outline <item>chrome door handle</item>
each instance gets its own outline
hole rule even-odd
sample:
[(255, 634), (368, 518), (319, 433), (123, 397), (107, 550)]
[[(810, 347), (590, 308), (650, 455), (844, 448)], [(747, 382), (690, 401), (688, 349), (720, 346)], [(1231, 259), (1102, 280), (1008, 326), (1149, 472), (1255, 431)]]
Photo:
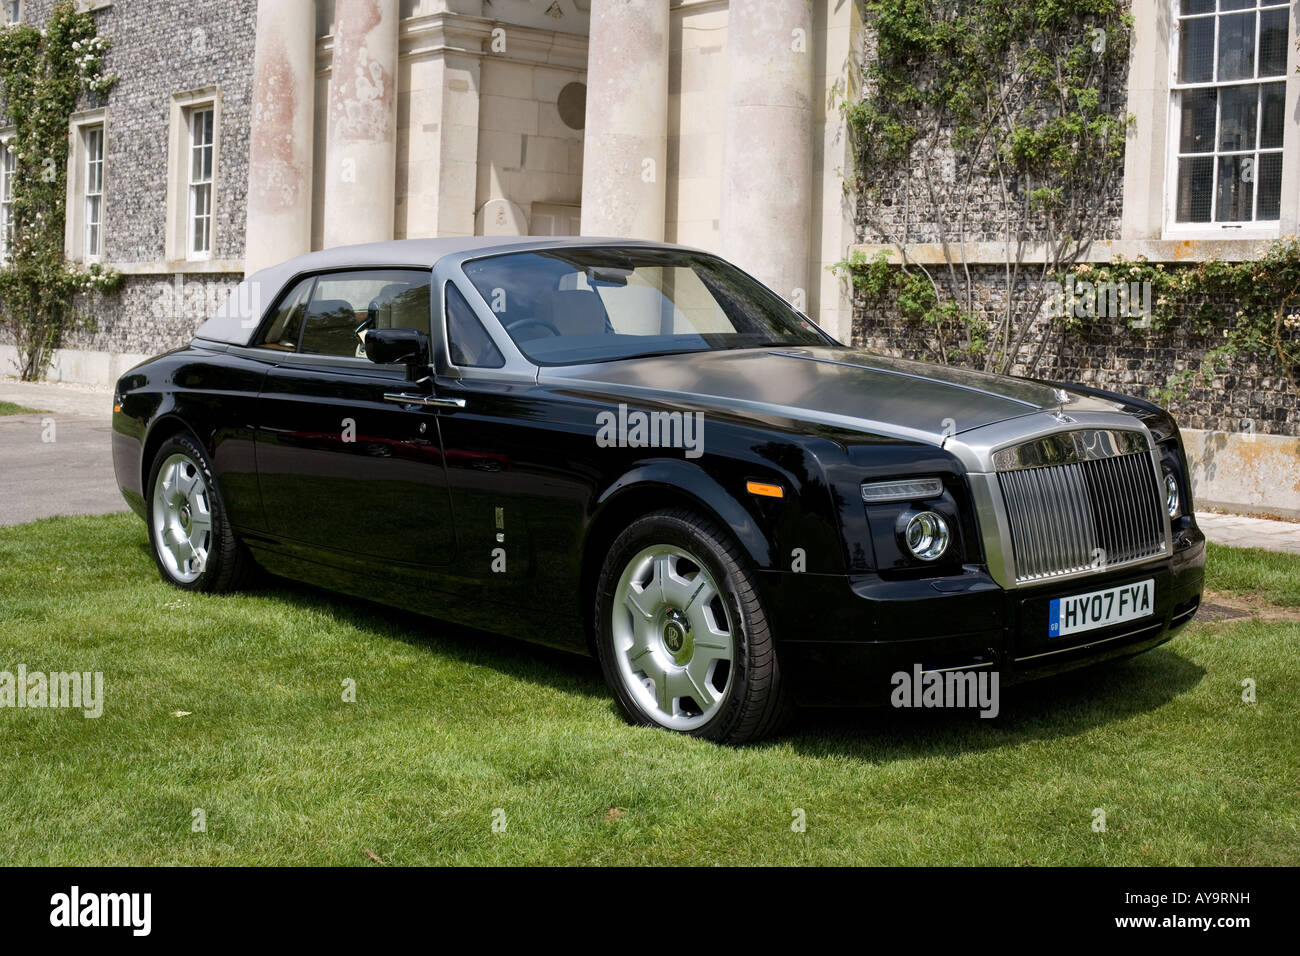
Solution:
[(384, 393), (384, 400), (400, 404), (455, 408), (464, 408), (466, 404), (465, 399), (455, 398), (447, 398), (417, 394), (405, 393)]

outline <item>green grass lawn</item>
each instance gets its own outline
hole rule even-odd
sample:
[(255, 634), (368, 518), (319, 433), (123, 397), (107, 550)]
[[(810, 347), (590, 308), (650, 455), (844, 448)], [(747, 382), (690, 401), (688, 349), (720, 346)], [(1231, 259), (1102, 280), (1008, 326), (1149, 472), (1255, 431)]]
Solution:
[(41, 414), (41, 410), (29, 408), (16, 403), (0, 400), (0, 416), (18, 415), (27, 414)]
[[(126, 515), (50, 520), (0, 531), (0, 670), (103, 671), (106, 705), (99, 720), (66, 710), (0, 710), (0, 861), (11, 864), (367, 864), (370, 850), (386, 864), (743, 863), (936, 864), (1297, 864), (1300, 855), (1300, 622), (1251, 619), (1193, 624), (1169, 645), (1125, 663), (1005, 692), (999, 719), (981, 720), (972, 713), (891, 711), (805, 713), (786, 737), (736, 750), (624, 725), (591, 663), (283, 583), (226, 598), (193, 596), (165, 586), (152, 566), (141, 522)], [(1214, 549), (1210, 586), (1300, 604), (1300, 559)], [(1241, 701), (1245, 678), (1255, 680), (1258, 703)], [(345, 678), (356, 680), (356, 703), (341, 700)], [(1105, 809), (1106, 832), (1092, 830), (1094, 808)], [(206, 832), (192, 832), (195, 808), (206, 812)], [(806, 815), (806, 833), (791, 830), (797, 808)]]
[(1250, 595), (1262, 601), (1288, 608), (1300, 607), (1300, 576), (1296, 571), (1300, 564), (1300, 559), (1287, 554), (1256, 549), (1239, 549), (1210, 545), (1209, 560), (1212, 576), (1209, 586), (1215, 590)]

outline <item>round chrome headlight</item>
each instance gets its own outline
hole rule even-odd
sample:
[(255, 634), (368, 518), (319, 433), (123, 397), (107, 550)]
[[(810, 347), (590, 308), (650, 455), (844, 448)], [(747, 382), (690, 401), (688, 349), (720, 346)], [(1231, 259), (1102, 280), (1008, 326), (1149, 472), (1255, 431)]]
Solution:
[(1172, 472), (1165, 471), (1163, 480), (1167, 513), (1172, 518), (1178, 517), (1180, 510), (1180, 494), (1178, 482)]
[(933, 561), (939, 558), (946, 552), (950, 539), (950, 531), (947, 523), (942, 516), (932, 511), (925, 511), (911, 515), (905, 525), (903, 535), (904, 542), (912, 555), (921, 561)]

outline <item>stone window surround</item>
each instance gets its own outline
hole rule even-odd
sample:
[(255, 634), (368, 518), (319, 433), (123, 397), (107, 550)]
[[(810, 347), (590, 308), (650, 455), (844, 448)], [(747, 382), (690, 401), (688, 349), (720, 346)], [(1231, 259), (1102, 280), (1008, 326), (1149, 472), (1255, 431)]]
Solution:
[(191, 156), (189, 145), (189, 116), (194, 110), (211, 108), (213, 112), (213, 159), (212, 200), (213, 220), (210, 247), (214, 250), (219, 247), (217, 208), (221, 185), (221, 90), (216, 85), (173, 94), (170, 101), (166, 195), (166, 219), (165, 256), (168, 267), (173, 271), (184, 271), (186, 266), (201, 266), (211, 261), (211, 255), (196, 256), (189, 252), (189, 175)]
[[(1177, 118), (1172, 111), (1173, 95), (1171, 90), (1174, 12), (1179, 0), (1132, 0), (1133, 27), (1128, 75), (1128, 112), (1135, 117), (1125, 149), (1120, 237), (1092, 243), (1083, 260), (1102, 264), (1117, 255), (1132, 259), (1141, 255), (1153, 261), (1171, 262), (1208, 260), (1243, 261), (1258, 258), (1275, 237), (1300, 233), (1300, 72), (1300, 55), (1295, 42), (1300, 33), (1300, 4), (1293, 4), (1288, 43), (1281, 213), (1278, 225), (1266, 230), (1254, 230), (1236, 238), (1227, 230), (1166, 229), (1166, 204), (1173, 201), (1169, 146)], [(954, 252), (972, 264), (1002, 264), (1009, 252), (1003, 242), (973, 242)], [(940, 244), (920, 244), (908, 247), (909, 259), (922, 264), (942, 264), (947, 261)], [(861, 243), (853, 248), (869, 256), (883, 249), (896, 257), (897, 250), (889, 244)], [(1024, 258), (1029, 262), (1044, 262), (1044, 248), (1029, 247)]]
[[(107, 235), (109, 196), (109, 158), (108, 144), (109, 130), (107, 108), (77, 112), (71, 117), (67, 169), (65, 229), (65, 253), (70, 262), (102, 262)], [(103, 129), (103, 156), (104, 160), (103, 183), (100, 217), (100, 255), (92, 259), (85, 254), (85, 211), (84, 194), (86, 174), (86, 161), (85, 130), (96, 125)]]
[[(1219, 240), (1274, 238), (1297, 231), (1297, 178), (1300, 168), (1295, 159), (1300, 150), (1300, 123), (1295, 114), (1296, 93), (1295, 14), (1293, 5), (1287, 43), (1289, 52), (1287, 68), (1283, 78), (1287, 83), (1283, 156), (1282, 210), (1279, 224), (1242, 223), (1238, 228), (1201, 224), (1176, 223), (1173, 212), (1177, 185), (1177, 146), (1181, 119), (1175, 105), (1177, 94), (1174, 88), (1177, 70), (1176, 56), (1179, 44), (1177, 29), (1179, 0), (1156, 5), (1154, 10), (1142, 10), (1148, 4), (1135, 0), (1134, 7), (1135, 17), (1140, 11), (1155, 19), (1156, 33), (1169, 39), (1158, 48), (1142, 52), (1150, 54), (1163, 53), (1163, 70), (1160, 55), (1152, 55), (1157, 84), (1153, 92), (1153, 126), (1159, 122), (1159, 108), (1164, 105), (1166, 125), (1166, 140), (1164, 176), (1160, 194), (1163, 198), (1161, 235), (1163, 239)], [(1132, 193), (1126, 174), (1125, 191), (1126, 206)], [(1165, 78), (1163, 102), (1159, 96), (1159, 77)], [(1131, 69), (1137, 66), (1136, 54), (1131, 63)]]
[(1137, 118), (1126, 146), (1121, 241), (1155, 245), (1151, 252), (1168, 245), (1169, 259), (1202, 257), (1188, 252), (1189, 243), (1199, 251), (1206, 242), (1222, 259), (1251, 259), (1268, 240), (1298, 232), (1300, 219), (1300, 117), (1296, 114), (1300, 96), (1300, 55), (1296, 51), (1297, 13), (1293, 4), (1288, 38), (1283, 175), (1279, 224), (1230, 230), (1172, 223), (1176, 168), (1175, 138), (1179, 123), (1173, 88), (1178, 0), (1133, 0), (1134, 24), (1129, 67), (1129, 111)]

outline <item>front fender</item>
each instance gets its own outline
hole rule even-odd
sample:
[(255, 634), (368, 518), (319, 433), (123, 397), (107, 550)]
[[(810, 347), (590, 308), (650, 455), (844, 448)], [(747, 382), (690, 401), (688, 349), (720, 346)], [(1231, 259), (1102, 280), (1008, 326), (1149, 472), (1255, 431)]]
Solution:
[(694, 463), (673, 459), (661, 459), (640, 464), (611, 483), (599, 497), (588, 525), (588, 534), (613, 510), (621, 511), (629, 496), (650, 490), (688, 497), (730, 529), (758, 568), (769, 569), (775, 566), (775, 545), (764, 532), (755, 515), (749, 511), (709, 473)]

